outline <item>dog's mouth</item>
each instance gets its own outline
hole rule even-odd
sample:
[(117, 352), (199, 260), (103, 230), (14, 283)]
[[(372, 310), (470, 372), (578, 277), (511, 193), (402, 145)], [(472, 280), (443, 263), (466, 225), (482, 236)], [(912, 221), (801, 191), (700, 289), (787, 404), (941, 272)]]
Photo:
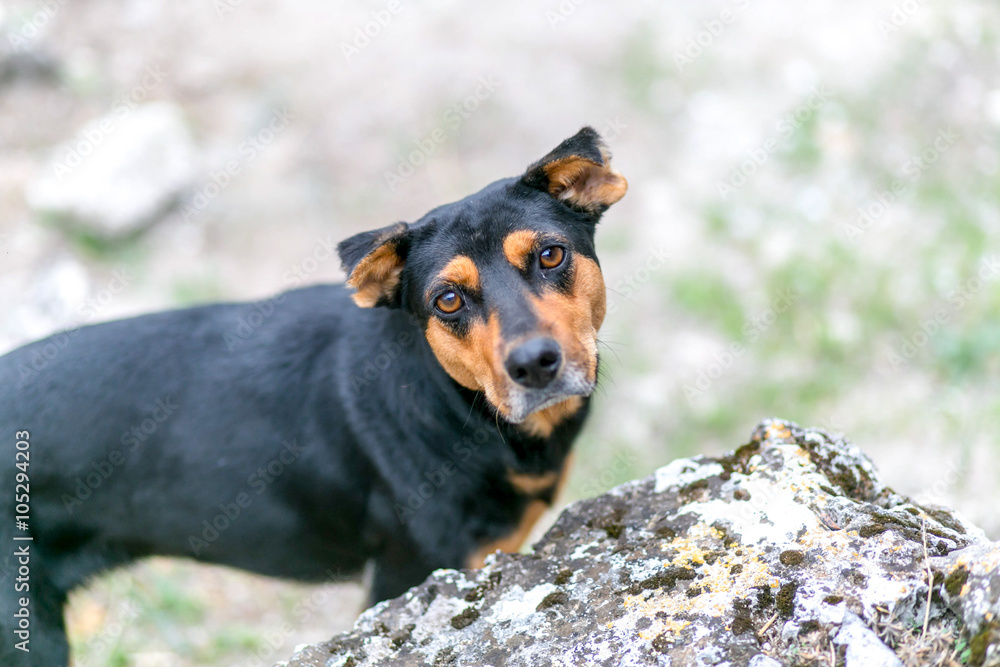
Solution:
[(502, 415), (509, 421), (515, 424), (520, 424), (531, 415), (575, 397), (585, 397), (592, 394), (596, 386), (596, 382), (588, 381), (585, 372), (573, 367), (565, 368), (553, 382), (544, 388), (534, 389), (517, 387), (511, 390), (505, 406), (497, 406)]

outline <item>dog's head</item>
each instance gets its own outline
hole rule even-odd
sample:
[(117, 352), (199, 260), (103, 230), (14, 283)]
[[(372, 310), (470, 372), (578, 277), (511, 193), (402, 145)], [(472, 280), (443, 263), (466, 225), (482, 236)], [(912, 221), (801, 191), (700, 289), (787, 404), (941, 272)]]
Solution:
[(458, 384), (483, 393), (491, 405), (508, 421), (525, 425), (528, 431), (545, 437), (559, 420), (575, 411), (595, 388), (597, 376), (596, 335), (605, 315), (605, 287), (594, 249), (595, 226), (604, 211), (627, 191), (627, 181), (610, 167), (610, 156), (597, 133), (587, 126), (530, 167), (522, 176), (498, 181), (463, 200), (434, 209), (415, 223), (401, 223), (357, 235), (342, 242), (338, 249), (358, 306), (406, 308), (422, 323), (426, 338), (439, 363)]

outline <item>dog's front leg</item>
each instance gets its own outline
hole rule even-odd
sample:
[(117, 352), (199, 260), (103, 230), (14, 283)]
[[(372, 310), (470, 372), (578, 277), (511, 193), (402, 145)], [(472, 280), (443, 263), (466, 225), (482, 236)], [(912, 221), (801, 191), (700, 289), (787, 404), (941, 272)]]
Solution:
[(383, 552), (373, 560), (374, 568), (369, 597), (370, 605), (399, 596), (414, 586), (419, 585), (437, 567), (426, 562), (414, 547), (401, 541), (389, 544)]

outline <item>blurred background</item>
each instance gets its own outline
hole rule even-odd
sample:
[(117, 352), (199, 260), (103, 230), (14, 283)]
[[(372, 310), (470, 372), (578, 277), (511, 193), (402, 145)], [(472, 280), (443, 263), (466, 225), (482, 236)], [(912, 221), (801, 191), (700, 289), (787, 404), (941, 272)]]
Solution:
[[(418, 5), (405, 0), (342, 3), (205, 0), (201, 2), (54, 0), (0, 5), (0, 353), (61, 328), (216, 300), (259, 299), (299, 284), (343, 280), (328, 245), (359, 231), (417, 217), (435, 205), (461, 198), (499, 177), (514, 175), (587, 123), (602, 131), (631, 190), (604, 218), (597, 235), (611, 310), (601, 334), (606, 375), (563, 502), (596, 494), (684, 455), (718, 454), (743, 443), (761, 417), (776, 416), (846, 434), (873, 457), (890, 485), (921, 500), (952, 505), (1000, 539), (1000, 9), (994, 1), (849, 0), (818, 3), (737, 0), (679, 3), (555, 0), (477, 5), (444, 0)], [(154, 559), (101, 578), (72, 597), (68, 625), (78, 665), (268, 665), (351, 625), (365, 597), (357, 584), (301, 586), (181, 561)]]

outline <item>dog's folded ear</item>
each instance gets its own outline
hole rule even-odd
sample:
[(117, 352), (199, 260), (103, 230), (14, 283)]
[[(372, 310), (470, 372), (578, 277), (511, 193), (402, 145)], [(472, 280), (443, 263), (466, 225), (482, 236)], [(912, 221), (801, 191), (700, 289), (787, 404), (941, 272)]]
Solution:
[(401, 222), (379, 229), (360, 233), (341, 242), (337, 247), (343, 268), (348, 275), (347, 284), (358, 291), (351, 297), (357, 305), (367, 308), (377, 306), (399, 307), (401, 303), (400, 280), (410, 242), (408, 224)]
[(592, 127), (584, 127), (574, 136), (564, 141), (546, 156), (530, 166), (521, 181), (531, 188), (544, 191), (574, 208), (597, 217), (625, 195), (628, 186), (625, 178), (610, 166), (611, 156), (599, 134)]

